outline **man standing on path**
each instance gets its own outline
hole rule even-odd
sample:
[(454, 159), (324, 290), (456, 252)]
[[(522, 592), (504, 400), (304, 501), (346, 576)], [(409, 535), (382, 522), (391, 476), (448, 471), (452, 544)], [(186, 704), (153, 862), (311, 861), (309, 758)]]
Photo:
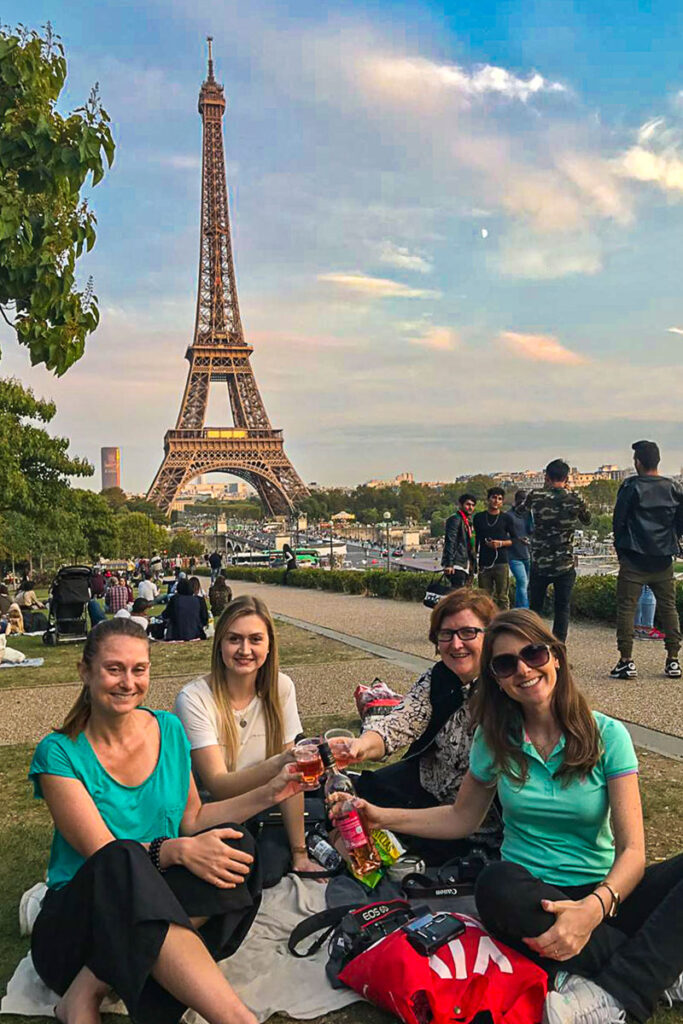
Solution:
[(673, 561), (680, 548), (679, 538), (683, 535), (683, 489), (671, 479), (659, 475), (660, 452), (657, 443), (643, 440), (632, 444), (636, 474), (624, 480), (618, 492), (613, 517), (614, 544), (619, 561), (619, 572), (617, 582), (617, 641), (620, 657), (609, 676), (619, 679), (635, 678), (638, 672), (632, 659), (634, 615), (643, 584), (647, 584), (655, 595), (658, 612), (665, 634), (666, 659), (665, 675), (670, 678), (681, 678), (681, 669), (678, 657), (681, 641), (680, 624), (676, 607)]
[(513, 543), (509, 551), (509, 562), (510, 570), (515, 580), (515, 608), (529, 608), (528, 587), (530, 571), (530, 537), (533, 530), (533, 516), (524, 507), (526, 492), (522, 490), (515, 493), (514, 506), (509, 513), (513, 529)]
[(477, 500), (472, 494), (464, 493), (458, 497), (459, 509), (446, 520), (442, 561), (443, 572), (448, 576), (452, 589), (466, 586), (476, 571), (476, 564), (473, 527), (471, 519)]
[(478, 583), (479, 588), (489, 593), (500, 609), (504, 610), (509, 608), (509, 581), (508, 550), (512, 544), (513, 532), (509, 513), (501, 511), (505, 492), (501, 487), (492, 487), (487, 492), (487, 510), (476, 514), (473, 520), (476, 539), (476, 552), (479, 566)]
[(209, 557), (209, 565), (211, 569), (211, 583), (214, 582), (222, 566), (222, 555), (217, 551), (213, 551)]
[(573, 553), (573, 536), (578, 521), (587, 526), (592, 518), (583, 499), (568, 489), (569, 465), (561, 459), (554, 459), (545, 468), (545, 485), (543, 489), (530, 491), (522, 507), (533, 514), (534, 530), (531, 540), (532, 559), (529, 586), (529, 606), (537, 614), (542, 615), (547, 589), (552, 583), (554, 594), (554, 612), (553, 633), (562, 643), (566, 642), (569, 623), (571, 595), (576, 578)]

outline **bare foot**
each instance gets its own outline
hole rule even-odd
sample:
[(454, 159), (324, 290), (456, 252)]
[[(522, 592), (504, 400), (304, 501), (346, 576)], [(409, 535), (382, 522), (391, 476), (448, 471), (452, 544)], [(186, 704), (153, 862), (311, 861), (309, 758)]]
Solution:
[(54, 1009), (55, 1017), (63, 1024), (101, 1024), (100, 1009), (101, 1002), (109, 990), (109, 986), (98, 979), (87, 967), (83, 967), (76, 976), (64, 995), (56, 1005)]

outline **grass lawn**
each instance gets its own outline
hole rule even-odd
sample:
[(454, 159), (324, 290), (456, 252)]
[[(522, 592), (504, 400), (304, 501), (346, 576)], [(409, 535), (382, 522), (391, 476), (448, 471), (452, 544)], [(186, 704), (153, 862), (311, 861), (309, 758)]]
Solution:
[[(28, 745), (0, 747), (0, 784), (4, 799), (0, 808), (0, 989), (2, 993), (19, 960), (28, 949), (28, 940), (20, 938), (18, 931), (18, 904), (21, 893), (43, 876), (47, 862), (52, 826), (43, 802), (33, 800), (26, 775), (32, 751)], [(683, 764), (640, 750), (642, 787), (644, 794), (648, 853), (651, 860), (662, 859), (680, 852), (683, 845)], [(388, 1024), (394, 1018), (366, 1004), (359, 1003), (318, 1019), (312, 1024)], [(683, 1024), (683, 1012), (680, 1007), (673, 1011), (660, 1011), (654, 1019), (657, 1024)], [(308, 719), (304, 725), (309, 729), (348, 724), (338, 718), (332, 719)], [(30, 1018), (7, 1016), (8, 1024), (47, 1023), (47, 1018)], [(287, 1024), (291, 1019), (284, 1015), (275, 1015), (270, 1024)], [(120, 1024), (128, 1018), (110, 1016), (108, 1024)]]
[[(40, 636), (11, 636), (8, 645), (22, 651), (30, 658), (42, 657), (46, 660), (42, 667), (7, 669), (0, 670), (0, 689), (78, 683), (76, 667), (82, 645), (78, 643), (62, 644), (52, 648), (44, 645)], [(319, 664), (335, 661), (352, 661), (366, 659), (368, 654), (358, 649), (283, 622), (277, 622), (277, 630), (280, 648), (280, 661), (284, 668), (305, 664)], [(210, 640), (181, 644), (157, 642), (152, 644), (152, 680), (175, 677), (188, 679), (209, 669), (212, 645)]]

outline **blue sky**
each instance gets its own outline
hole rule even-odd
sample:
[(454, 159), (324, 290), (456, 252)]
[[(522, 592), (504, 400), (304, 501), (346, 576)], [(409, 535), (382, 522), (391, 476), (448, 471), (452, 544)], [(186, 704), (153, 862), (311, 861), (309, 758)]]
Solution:
[[(103, 320), (82, 361), (60, 382), (36, 368), (6, 339), (0, 372), (16, 374), (59, 404), (55, 428), (71, 437), (73, 450), (97, 462), (100, 445), (119, 444), (125, 488), (146, 491), (161, 458), (163, 432), (174, 424), (186, 374), (184, 351), (192, 337), (198, 253), (200, 130), (196, 101), (206, 67), (205, 36), (212, 33), (217, 76), (227, 89), (226, 150), (240, 304), (257, 378), (273, 425), (284, 428), (287, 450), (304, 480), (350, 483), (411, 469), (419, 480), (448, 479), (459, 473), (539, 466), (559, 455), (586, 469), (605, 461), (628, 464), (631, 441), (647, 436), (661, 440), (665, 469), (677, 471), (683, 459), (677, 375), (683, 338), (683, 71), (680, 54), (683, 8), (675, 2), (583, 1), (328, 3), (153, 0), (112, 4), (33, 2), (29, 12), (13, 0), (3, 8), (4, 22), (39, 25), (49, 18), (66, 43), (70, 74), (64, 108), (79, 105), (97, 80), (119, 144), (114, 168), (90, 197), (99, 222), (97, 247), (82, 269), (94, 275)], [(229, 422), (223, 390), (215, 384), (208, 418), (216, 425)]]

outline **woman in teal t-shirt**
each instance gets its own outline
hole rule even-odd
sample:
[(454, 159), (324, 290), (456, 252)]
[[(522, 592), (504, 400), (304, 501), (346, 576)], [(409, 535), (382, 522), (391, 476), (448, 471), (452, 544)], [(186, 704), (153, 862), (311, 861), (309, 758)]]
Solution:
[(534, 612), (520, 609), (499, 614), (487, 629), (483, 647), (475, 717), (479, 724), (470, 754), (470, 768), (454, 804), (425, 810), (384, 809), (359, 801), (373, 827), (391, 827), (405, 833), (437, 838), (458, 838), (476, 830), (497, 792), (503, 811), (504, 836), (500, 862), (489, 865), (479, 877), (476, 890), (477, 907), (486, 927), (498, 938), (532, 957), (546, 969), (555, 985), (546, 1002), (543, 1024), (608, 1024), (623, 1020), (625, 1009), (642, 1023), (652, 1015), (659, 998), (683, 1002), (683, 855), (645, 869), (644, 834), (637, 776), (637, 761), (629, 735), (622, 723), (591, 711), (572, 678), (565, 649)]
[(260, 900), (260, 884), (251, 835), (229, 822), (242, 820), (301, 791), (301, 778), (290, 764), (268, 784), (236, 798), (202, 805), (190, 769), (189, 745), (180, 721), (170, 713), (154, 711), (142, 706), (149, 687), (149, 642), (143, 629), (129, 619), (116, 618), (99, 624), (88, 634), (79, 668), (83, 688), (61, 729), (45, 737), (37, 747), (29, 772), (37, 796), (46, 799), (55, 827), (48, 871), (48, 890), (32, 932), (32, 957), (39, 976), (61, 998), (54, 1013), (65, 1024), (91, 1024), (98, 1021), (101, 1000), (113, 988), (138, 1024), (168, 1024), (179, 1019), (189, 1006), (212, 1024), (255, 1024), (255, 1017), (241, 1002), (215, 963), (237, 950), (254, 919)]

